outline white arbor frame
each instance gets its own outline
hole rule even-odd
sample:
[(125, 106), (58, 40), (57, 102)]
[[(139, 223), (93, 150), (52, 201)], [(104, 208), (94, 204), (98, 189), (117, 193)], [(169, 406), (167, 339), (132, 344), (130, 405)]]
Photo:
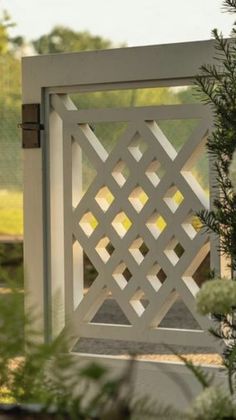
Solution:
[[(197, 288), (192, 276), (209, 251), (210, 243), (206, 235), (197, 233), (191, 223), (191, 216), (194, 211), (209, 207), (202, 190), (191, 174), (191, 166), (197, 154), (201, 151), (212, 124), (210, 111), (202, 105), (179, 105), (123, 109), (91, 110), (76, 110), (66, 95), (73, 92), (91, 92), (99, 90), (190, 85), (198, 72), (200, 64), (213, 62), (213, 41), (199, 42), (70, 54), (23, 58), (23, 103), (41, 103), (42, 119), (45, 129), (42, 135), (42, 147), (38, 149), (25, 149), (24, 154), (24, 255), (29, 306), (37, 306), (42, 316), (41, 326), (47, 339), (59, 333), (69, 317), (78, 336), (124, 339), (143, 341), (208, 346), (213, 343), (207, 332), (209, 320), (196, 314), (194, 296)], [(201, 121), (189, 140), (178, 155), (160, 129), (155, 120), (197, 118)], [(176, 299), (178, 293), (201, 326), (203, 331), (159, 329), (158, 325)], [(89, 123), (101, 121), (128, 121), (128, 128), (115, 149), (109, 157), (90, 128)], [(132, 326), (94, 325), (91, 321), (102, 302), (111, 291)], [(81, 149), (85, 150), (99, 174), (83, 199), (78, 200), (80, 186), (75, 184), (75, 168), (79, 169), (81, 162)], [(73, 240), (77, 240), (82, 248), (88, 253), (99, 274), (88, 294), (83, 298), (81, 277), (82, 263), (81, 248), (73, 244)], [(222, 271), (224, 265), (217, 254), (215, 244), (211, 246), (211, 263), (217, 271)], [(178, 209), (173, 201), (172, 195), (179, 190), (185, 199)], [(122, 179), (122, 166), (125, 162), (133, 174), (125, 183)], [(147, 141), (147, 151), (142, 154), (137, 146), (140, 134)], [(125, 214), (133, 223), (127, 233), (122, 227), (122, 218)], [(127, 286), (122, 274), (127, 266), (134, 276)], [(160, 233), (156, 226), (157, 217), (162, 217), (168, 226)], [(155, 171), (159, 164), (164, 166), (166, 174), (160, 182)], [(106, 205), (106, 188), (116, 198), (110, 207)], [(92, 230), (88, 220), (91, 215), (99, 220), (98, 228)], [(144, 191), (149, 199), (143, 208), (139, 201), (140, 191)], [(157, 278), (161, 266), (167, 277), (163, 286)], [(142, 306), (140, 293), (144, 293), (150, 303), (146, 309)], [(181, 244), (185, 254), (179, 258), (175, 251), (176, 244)], [(139, 251), (144, 241), (150, 251), (145, 256)], [(116, 250), (111, 256), (107, 251), (107, 246), (110, 240)], [(154, 205), (158, 197), (159, 206)]]

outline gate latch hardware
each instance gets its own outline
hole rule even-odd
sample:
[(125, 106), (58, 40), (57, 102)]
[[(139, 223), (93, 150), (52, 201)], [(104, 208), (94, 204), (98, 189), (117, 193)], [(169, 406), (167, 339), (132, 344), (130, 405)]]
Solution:
[(18, 125), (22, 130), (22, 148), (40, 148), (40, 131), (44, 129), (44, 125), (40, 123), (40, 104), (22, 104), (22, 122)]

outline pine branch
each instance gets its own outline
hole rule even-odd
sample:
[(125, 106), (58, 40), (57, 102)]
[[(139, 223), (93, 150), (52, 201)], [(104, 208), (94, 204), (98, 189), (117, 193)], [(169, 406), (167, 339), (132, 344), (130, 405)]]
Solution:
[(235, 12), (236, 14), (236, 0), (224, 0), (222, 10), (225, 12), (234, 14)]
[(220, 227), (218, 222), (216, 219), (216, 215), (214, 211), (202, 210), (198, 212), (197, 211), (197, 215), (204, 226), (204, 228), (207, 232), (211, 232), (212, 231), (217, 234), (219, 235), (220, 233)]
[[(215, 188), (216, 196), (213, 202), (214, 207), (211, 211), (203, 210), (197, 214), (205, 230), (209, 233), (214, 232), (220, 239), (219, 251), (226, 255), (231, 259), (231, 269), (236, 269), (236, 217), (235, 213), (236, 203), (236, 199), (229, 176), (229, 167), (236, 145), (236, 46), (233, 42), (223, 38), (222, 34), (215, 29), (213, 33), (215, 40), (216, 64), (202, 66), (200, 75), (196, 79), (198, 90), (204, 97), (203, 103), (208, 103), (212, 107), (215, 126), (215, 129), (208, 139), (206, 145), (208, 154), (214, 158), (215, 162), (214, 166), (215, 178), (217, 185)], [(235, 11), (235, 2), (229, 0), (224, 3), (225, 6)]]
[(135, 401), (132, 405), (133, 414), (132, 415), (132, 420), (157, 420), (155, 419), (162, 420), (183, 420), (185, 417), (183, 413), (178, 411), (170, 406), (165, 406), (155, 401), (155, 402), (150, 401), (150, 398), (145, 397)]
[(194, 365), (192, 361), (188, 360), (187, 358), (180, 354), (173, 348), (165, 343), (165, 347), (168, 349), (181, 360), (190, 371), (191, 371), (202, 386), (204, 388), (210, 387), (214, 379), (214, 375), (204, 371), (200, 366), (196, 365)]
[(203, 370), (200, 366), (196, 365), (193, 364), (193, 362), (185, 358), (184, 356), (177, 354), (181, 361), (184, 362), (185, 366), (193, 373), (195, 377), (199, 382), (202, 386), (204, 388), (210, 387), (213, 381), (214, 377), (213, 373), (212, 375), (211, 375)]

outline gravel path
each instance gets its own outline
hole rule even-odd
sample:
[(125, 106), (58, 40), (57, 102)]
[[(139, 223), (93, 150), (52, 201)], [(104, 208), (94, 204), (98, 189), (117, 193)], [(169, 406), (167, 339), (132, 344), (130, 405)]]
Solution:
[[(100, 355), (111, 355), (122, 358), (131, 353), (137, 354), (139, 359), (146, 360), (167, 361), (179, 361), (178, 357), (176, 356), (162, 344), (151, 344), (143, 342), (138, 343), (116, 340), (90, 339), (85, 339), (81, 338), (77, 344), (74, 350), (83, 353), (94, 353)], [(177, 300), (160, 325), (161, 327), (174, 328), (198, 329), (198, 326), (191, 314), (186, 308), (182, 301)], [(184, 346), (173, 346), (174, 350), (181, 354), (186, 355), (187, 358), (197, 363), (206, 364), (215, 364), (219, 365), (222, 361), (220, 356), (216, 352), (214, 348), (198, 348), (182, 345)], [(122, 324), (127, 325), (128, 321), (120, 309), (116, 301), (112, 299), (107, 299), (92, 321), (96, 323)]]

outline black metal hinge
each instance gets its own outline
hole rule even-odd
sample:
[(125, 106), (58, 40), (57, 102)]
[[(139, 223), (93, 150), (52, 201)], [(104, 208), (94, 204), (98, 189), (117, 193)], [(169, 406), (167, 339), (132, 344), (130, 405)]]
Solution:
[(22, 130), (22, 148), (40, 148), (41, 144), (40, 139), (40, 131), (44, 129), (44, 125), (40, 123), (40, 104), (22, 104), (22, 122), (18, 125)]

